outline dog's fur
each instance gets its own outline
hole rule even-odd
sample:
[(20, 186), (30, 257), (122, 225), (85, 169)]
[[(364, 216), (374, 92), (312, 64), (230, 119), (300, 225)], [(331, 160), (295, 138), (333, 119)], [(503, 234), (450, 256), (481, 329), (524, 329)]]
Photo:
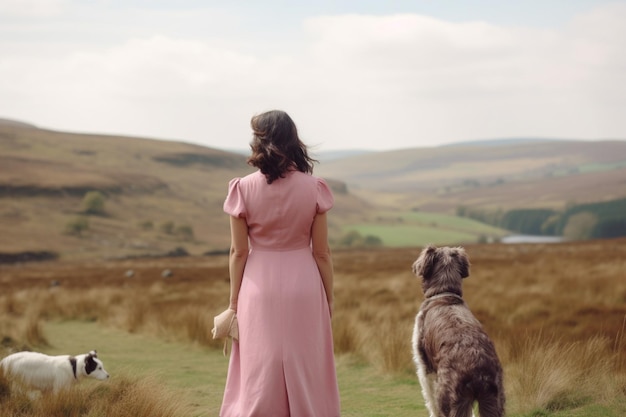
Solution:
[(0, 361), (0, 370), (9, 381), (25, 388), (29, 391), (37, 390), (43, 393), (56, 393), (71, 386), (75, 382), (85, 377), (89, 377), (101, 380), (109, 379), (109, 375), (104, 368), (102, 362), (97, 356), (97, 352), (94, 350), (88, 353), (75, 356), (65, 355), (51, 356), (40, 353), (24, 351), (9, 355)]
[(413, 265), (413, 273), (422, 279), (422, 286), (425, 298), (416, 317), (412, 341), (413, 356), (426, 405), (432, 417), (468, 417), (473, 415), (472, 409), (474, 402), (478, 402), (478, 409), (480, 417), (500, 417), (504, 415), (504, 405), (505, 401), (502, 369), (493, 343), (462, 299), (462, 279), (469, 276), (469, 260), (464, 248), (436, 247), (431, 245), (425, 248)]

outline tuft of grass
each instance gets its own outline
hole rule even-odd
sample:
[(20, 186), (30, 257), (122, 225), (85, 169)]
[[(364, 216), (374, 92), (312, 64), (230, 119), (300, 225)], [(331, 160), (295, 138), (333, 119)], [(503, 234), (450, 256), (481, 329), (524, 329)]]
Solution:
[(100, 405), (104, 416), (113, 416), (130, 415), (138, 417), (165, 417), (191, 414), (190, 402), (184, 393), (162, 384), (156, 377), (150, 375), (139, 378), (127, 376), (117, 376), (114, 383), (109, 386), (102, 384), (92, 390), (91, 397), (98, 395), (101, 400)]
[(531, 410), (539, 410), (543, 412), (552, 412), (577, 408), (593, 402), (603, 403), (623, 395), (623, 386), (614, 372), (617, 358), (611, 350), (611, 343), (607, 338), (594, 337), (585, 341), (571, 342), (564, 342), (552, 337), (535, 336), (523, 339), (516, 347), (514, 342), (510, 348), (514, 352), (505, 366), (507, 379), (507, 395), (510, 399), (510, 409), (523, 412)]
[(36, 305), (28, 309), (26, 314), (22, 321), (20, 330), (21, 336), (20, 338), (25, 341), (28, 345), (35, 346), (47, 346), (48, 342), (43, 330), (40, 319), (41, 313)]
[(378, 357), (381, 368), (383, 372), (392, 374), (407, 373), (407, 370), (412, 370), (413, 366), (410, 343), (411, 339), (411, 328), (406, 326), (401, 321), (391, 320), (382, 324), (376, 340), (379, 351)]
[[(77, 417), (81, 416), (98, 417), (128, 416), (139, 417), (166, 417), (190, 415), (191, 410), (188, 399), (183, 393), (165, 385), (153, 376), (132, 377), (127, 375), (118, 375), (115, 379), (107, 383), (78, 385), (54, 395), (46, 394), (32, 397), (25, 393), (15, 391), (8, 395), (0, 395), (0, 402), (3, 416), (46, 417)], [(4, 388), (4, 383), (0, 379), (0, 390)]]
[[(36, 303), (24, 308), (23, 313), (5, 315), (0, 311), (0, 345), (8, 349), (19, 350), (28, 350), (35, 346), (40, 347), (48, 346), (48, 342), (41, 324), (42, 316), (41, 307), (39, 303)], [(11, 311), (15, 305), (12, 301), (8, 301), (7, 305)]]
[(360, 339), (360, 334), (358, 330), (355, 326), (354, 320), (348, 315), (343, 312), (334, 313), (333, 322), (333, 332), (334, 350), (336, 354), (351, 353), (359, 351), (359, 347), (362, 342)]

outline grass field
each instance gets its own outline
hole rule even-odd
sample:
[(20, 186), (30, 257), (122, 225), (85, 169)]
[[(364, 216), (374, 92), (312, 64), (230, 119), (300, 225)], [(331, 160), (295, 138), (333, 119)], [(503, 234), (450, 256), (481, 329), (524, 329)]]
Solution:
[[(218, 350), (183, 343), (169, 342), (151, 336), (132, 334), (86, 322), (49, 322), (43, 326), (51, 347), (44, 350), (50, 354), (64, 354), (76, 350), (76, 340), (80, 340), (82, 350), (97, 348), (108, 372), (113, 376), (109, 383), (114, 383), (118, 374), (137, 378), (149, 377), (175, 391), (192, 405), (192, 416), (217, 416), (223, 393), (228, 361)], [(417, 415), (424, 409), (417, 381), (412, 375), (397, 377), (386, 375), (348, 355), (342, 355), (337, 360), (338, 376), (342, 398), (343, 416), (350, 417), (372, 416), (385, 417)], [(103, 382), (85, 381), (92, 386)]]
[[(218, 350), (184, 343), (170, 342), (148, 335), (132, 334), (90, 322), (65, 321), (45, 323), (44, 330), (50, 346), (43, 350), (50, 354), (78, 353), (93, 348), (97, 348), (112, 379), (105, 382), (86, 380), (80, 386), (87, 391), (96, 389), (99, 384), (119, 384), (129, 379), (133, 381), (147, 381), (157, 389), (165, 390), (188, 405), (188, 416), (217, 416), (222, 396), (228, 361)], [(427, 417), (417, 380), (412, 374), (387, 375), (351, 355), (338, 355), (337, 360), (338, 377), (342, 404), (342, 417)], [(626, 411), (626, 402), (607, 405), (591, 405), (576, 409), (571, 409), (547, 413), (537, 411), (524, 414), (508, 414), (512, 416), (543, 417), (619, 417)]]
[(374, 216), (374, 219), (366, 223), (349, 224), (343, 227), (346, 231), (355, 230), (363, 236), (371, 235), (379, 237), (382, 241), (384, 246), (391, 247), (404, 247), (430, 244), (446, 245), (472, 243), (489, 239), (496, 240), (508, 233), (507, 231), (469, 219), (446, 214), (410, 211), (406, 212), (399, 212), (383, 211)]
[[(131, 334), (114, 329), (104, 327), (92, 322), (49, 322), (43, 327), (51, 345), (45, 351), (50, 354), (62, 354), (76, 350), (76, 340), (80, 340), (84, 351), (96, 346), (113, 379), (107, 383), (116, 384), (115, 379), (120, 377), (145, 379), (158, 384), (189, 404), (190, 416), (217, 416), (223, 391), (228, 359), (215, 349), (174, 342), (167, 342), (151, 336)], [(394, 417), (427, 416), (416, 377), (407, 373), (403, 375), (387, 375), (351, 355), (340, 355), (337, 359), (338, 376), (342, 402), (342, 415), (346, 417)], [(536, 411), (530, 413), (510, 415), (539, 417), (543, 416), (618, 417), (626, 408), (626, 402), (616, 402), (615, 404), (601, 405), (596, 404), (548, 413)], [(92, 387), (103, 383), (89, 380), (84, 385)]]
[[(157, 381), (184, 396), (193, 407), (193, 415), (217, 416), (227, 369), (227, 360), (217, 350), (190, 344), (178, 343), (143, 334), (132, 334), (93, 322), (61, 321), (45, 323), (44, 331), (51, 347), (45, 349), (47, 354), (76, 354), (97, 349), (105, 367), (112, 377), (113, 384), (117, 376), (122, 375), (134, 377), (153, 377)], [(103, 383), (89, 380), (91, 385)]]
[[(221, 355), (221, 344), (211, 340), (209, 331), (213, 316), (224, 308), (228, 298), (227, 259), (223, 256), (110, 261), (50, 262), (0, 267), (0, 357), (8, 352), (7, 348), (42, 350), (51, 353), (80, 353), (96, 348), (113, 378), (109, 382), (84, 384), (82, 396), (67, 396), (62, 404), (8, 399), (0, 377), (0, 405), (3, 417), (128, 416), (112, 406), (144, 407), (130, 414), (134, 417), (173, 417), (214, 415), (220, 403), (228, 361)], [(494, 340), (504, 368), (508, 415), (512, 417), (626, 416), (626, 281), (622, 280), (626, 264), (626, 243), (623, 239), (547, 245), (466, 245), (472, 265), (470, 277), (464, 281), (464, 298)], [(343, 416), (365, 417), (384, 416), (426, 416), (411, 358), (410, 338), (413, 321), (422, 299), (418, 278), (411, 275), (410, 267), (420, 248), (335, 251), (335, 310), (333, 328)], [(160, 273), (169, 268), (174, 275), (164, 280)], [(155, 412), (162, 407), (170, 407), (170, 412)], [(76, 410), (55, 413), (50, 410)], [(125, 274), (132, 268), (132, 279)]]

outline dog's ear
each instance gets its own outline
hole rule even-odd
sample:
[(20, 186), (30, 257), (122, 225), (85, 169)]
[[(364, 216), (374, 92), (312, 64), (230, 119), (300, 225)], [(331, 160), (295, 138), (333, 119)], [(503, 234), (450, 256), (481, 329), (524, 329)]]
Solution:
[(89, 375), (97, 368), (98, 364), (95, 359), (97, 357), (93, 355), (92, 356), (91, 351), (85, 359), (84, 368), (85, 366), (85, 372), (88, 376)]
[(94, 348), (94, 350), (92, 350), (88, 353), (88, 357), (89, 356), (96, 358), (99, 356), (97, 356), (97, 352)]
[(435, 262), (435, 258), (436, 246), (432, 245), (428, 245), (427, 247), (423, 249), (418, 258), (414, 263), (412, 267), (413, 272), (416, 276), (420, 276), (425, 279), (429, 279), (432, 274)]
[(458, 247), (451, 253), (458, 258), (458, 271), (462, 279), (463, 278), (467, 278), (470, 274), (469, 270), (470, 266), (469, 258), (463, 247)]

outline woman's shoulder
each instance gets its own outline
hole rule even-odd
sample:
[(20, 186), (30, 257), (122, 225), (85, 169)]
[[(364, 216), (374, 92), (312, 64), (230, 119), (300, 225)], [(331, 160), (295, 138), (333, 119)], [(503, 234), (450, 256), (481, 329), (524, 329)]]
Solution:
[(247, 184), (262, 180), (264, 179), (264, 175), (259, 171), (255, 171), (242, 177), (236, 177), (231, 180), (231, 182), (234, 181), (239, 182), (237, 183)]
[(313, 186), (329, 188), (326, 180), (321, 177), (312, 174), (299, 171), (295, 171), (292, 173), (292, 177), (295, 177), (297, 181), (310, 184)]
[(246, 189), (256, 182), (260, 180), (259, 176), (260, 172), (256, 172), (240, 177), (233, 177), (228, 183), (228, 187), (229, 193), (236, 192), (234, 191), (241, 192), (241, 190)]

